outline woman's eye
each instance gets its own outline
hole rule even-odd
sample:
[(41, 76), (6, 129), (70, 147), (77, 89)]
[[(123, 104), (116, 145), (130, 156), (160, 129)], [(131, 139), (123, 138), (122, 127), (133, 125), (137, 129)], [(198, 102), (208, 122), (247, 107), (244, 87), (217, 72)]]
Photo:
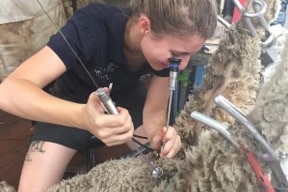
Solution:
[(172, 57), (179, 57), (179, 54), (173, 53), (172, 51), (171, 55), (172, 53)]
[(191, 54), (189, 53), (179, 53), (171, 52), (173, 58), (174, 57), (178, 58), (182, 57), (191, 56)]

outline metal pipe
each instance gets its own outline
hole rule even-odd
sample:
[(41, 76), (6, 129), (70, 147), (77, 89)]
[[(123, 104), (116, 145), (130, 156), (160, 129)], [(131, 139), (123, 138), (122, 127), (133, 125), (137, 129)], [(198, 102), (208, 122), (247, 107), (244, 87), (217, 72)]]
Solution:
[(233, 0), (233, 1), (235, 5), (241, 13), (244, 13), (245, 12), (245, 8), (243, 6), (240, 2), (239, 0)]
[(245, 127), (248, 129), (248, 130), (252, 135), (265, 149), (271, 156), (272, 159), (277, 160), (279, 159), (274, 151), (264, 138), (261, 136), (253, 125), (245, 116), (240, 110), (225, 98), (222, 96), (220, 95), (216, 97), (215, 96), (214, 101), (215, 103), (232, 116)]
[(227, 21), (225, 19), (218, 15), (217, 18), (217, 19), (225, 28), (230, 29), (232, 25)]
[(205, 115), (200, 113), (197, 111), (193, 111), (190, 115), (192, 118), (212, 128), (217, 131), (225, 138), (230, 141), (233, 145), (234, 146), (238, 149), (240, 148), (238, 142), (237, 142), (232, 138), (231, 134), (227, 131), (227, 127), (223, 124)]

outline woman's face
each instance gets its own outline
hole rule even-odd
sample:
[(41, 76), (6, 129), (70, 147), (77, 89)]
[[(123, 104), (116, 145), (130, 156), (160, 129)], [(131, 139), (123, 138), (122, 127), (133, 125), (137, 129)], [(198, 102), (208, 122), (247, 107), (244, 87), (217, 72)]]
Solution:
[(143, 54), (147, 61), (151, 66), (155, 70), (161, 70), (169, 67), (169, 63), (168, 58), (173, 57), (178, 58), (182, 60), (179, 66), (180, 71), (181, 70), (185, 69), (189, 61), (191, 55), (199, 51), (204, 44), (206, 39), (196, 35), (188, 36), (180, 36), (178, 37), (167, 35), (159, 37), (155, 37), (152, 33), (148, 33), (144, 35), (144, 36), (141, 42), (141, 47)]

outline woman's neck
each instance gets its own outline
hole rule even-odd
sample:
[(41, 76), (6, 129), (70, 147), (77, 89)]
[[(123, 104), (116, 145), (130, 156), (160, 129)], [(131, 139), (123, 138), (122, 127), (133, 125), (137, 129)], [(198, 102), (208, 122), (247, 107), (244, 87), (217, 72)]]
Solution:
[(142, 53), (140, 44), (142, 39), (142, 37), (138, 30), (137, 29), (137, 22), (133, 21), (130, 17), (126, 25), (124, 36), (124, 45), (123, 49), (126, 59), (128, 63), (129, 69), (132, 71), (136, 71), (142, 67), (146, 61), (144, 56)]

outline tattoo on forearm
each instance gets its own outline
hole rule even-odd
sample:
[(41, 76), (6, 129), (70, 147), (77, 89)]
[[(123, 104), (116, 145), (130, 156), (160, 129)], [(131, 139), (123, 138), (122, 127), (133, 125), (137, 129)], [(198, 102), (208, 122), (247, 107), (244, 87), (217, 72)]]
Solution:
[(38, 152), (43, 153), (45, 152), (43, 147), (44, 145), (44, 141), (33, 141), (30, 145), (30, 146), (25, 158), (25, 161), (32, 161), (31, 157), (30, 156), (31, 153), (34, 152)]

